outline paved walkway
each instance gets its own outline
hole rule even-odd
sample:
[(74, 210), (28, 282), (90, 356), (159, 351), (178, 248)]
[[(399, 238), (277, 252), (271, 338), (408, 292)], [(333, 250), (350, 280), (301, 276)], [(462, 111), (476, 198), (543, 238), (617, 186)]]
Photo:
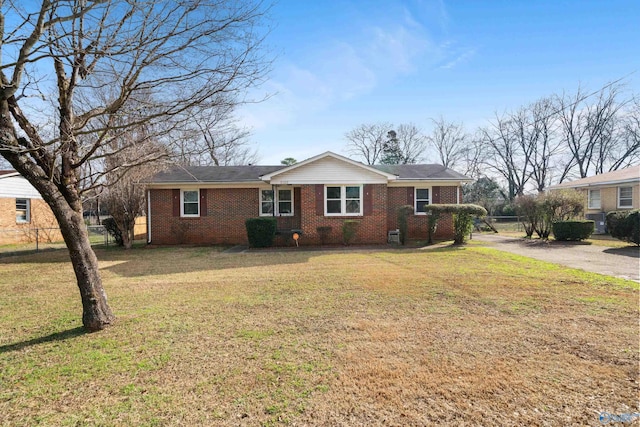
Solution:
[(584, 270), (631, 280), (640, 281), (640, 249), (636, 247), (611, 248), (603, 246), (586, 244), (578, 242), (545, 242), (538, 239), (521, 239), (492, 234), (473, 233), (473, 240), (487, 242), (491, 247), (515, 254)]

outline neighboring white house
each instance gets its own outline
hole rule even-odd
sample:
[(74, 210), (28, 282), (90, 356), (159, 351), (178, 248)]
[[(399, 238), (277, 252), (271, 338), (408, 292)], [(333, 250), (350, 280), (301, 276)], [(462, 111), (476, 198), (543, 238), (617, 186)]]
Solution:
[(23, 177), (18, 172), (11, 170), (0, 170), (0, 244), (6, 244), (34, 240), (33, 230), (38, 229), (42, 230), (44, 237), (49, 240), (53, 239), (57, 240), (61, 239), (57, 230), (58, 225), (49, 207), (35, 188)]

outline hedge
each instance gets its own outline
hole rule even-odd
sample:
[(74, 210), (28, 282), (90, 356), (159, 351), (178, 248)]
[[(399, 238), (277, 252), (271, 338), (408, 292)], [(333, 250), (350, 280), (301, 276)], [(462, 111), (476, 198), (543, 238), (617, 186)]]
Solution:
[(467, 214), (477, 216), (487, 216), (487, 210), (481, 206), (473, 204), (434, 204), (432, 205), (425, 205), (425, 212), (433, 214), (447, 213), (456, 214)]
[(591, 220), (571, 220), (569, 221), (557, 221), (552, 224), (552, 229), (555, 240), (562, 241), (580, 241), (589, 238), (595, 229), (595, 222)]
[(473, 218), (476, 216), (487, 216), (487, 210), (481, 206), (473, 204), (437, 204), (435, 205), (425, 205), (425, 212), (430, 215), (429, 226), (429, 239), (431, 242), (431, 234), (434, 232), (437, 225), (437, 221), (441, 214), (452, 213), (454, 237), (454, 244), (463, 244), (467, 236), (471, 233), (473, 226)]
[(634, 243), (640, 246), (640, 210), (632, 210), (628, 211), (612, 211), (607, 214), (606, 219), (607, 228), (611, 236), (624, 241)]
[(249, 243), (251, 247), (272, 247), (277, 227), (277, 222), (276, 218), (270, 217), (262, 217), (258, 218), (248, 218), (245, 222)]

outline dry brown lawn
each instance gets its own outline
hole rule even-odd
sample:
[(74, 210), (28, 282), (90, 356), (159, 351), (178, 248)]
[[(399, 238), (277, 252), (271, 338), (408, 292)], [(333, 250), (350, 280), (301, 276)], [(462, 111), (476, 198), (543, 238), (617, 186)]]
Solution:
[(325, 425), (333, 426), (520, 425), (600, 425), (600, 413), (620, 414), (639, 412), (639, 284), (510, 255), (474, 245), (466, 248), (445, 248), (427, 251), (409, 250), (290, 251), (225, 254), (214, 248), (166, 248), (99, 251), (105, 286), (119, 322), (112, 328), (96, 334), (81, 333), (79, 298), (65, 253), (55, 252), (0, 259), (0, 425), (101, 426), (218, 426)]

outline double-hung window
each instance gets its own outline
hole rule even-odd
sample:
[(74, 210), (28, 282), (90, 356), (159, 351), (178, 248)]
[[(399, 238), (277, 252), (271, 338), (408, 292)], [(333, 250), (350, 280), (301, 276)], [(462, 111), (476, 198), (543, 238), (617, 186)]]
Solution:
[(260, 201), (260, 215), (265, 216), (270, 216), (274, 215), (274, 194), (273, 190), (261, 190), (260, 193), (261, 200)]
[(425, 210), (425, 206), (430, 205), (430, 188), (416, 188), (415, 191), (414, 203), (415, 207), (415, 214), (426, 214)]
[(633, 205), (633, 187), (618, 187), (618, 208), (631, 208)]
[(363, 185), (327, 185), (325, 188), (325, 215), (330, 216), (362, 216), (362, 203)]
[(181, 190), (181, 217), (196, 217), (200, 216), (199, 195), (199, 190)]
[(16, 223), (30, 223), (30, 199), (22, 198), (16, 198)]
[(260, 215), (265, 216), (291, 216), (294, 214), (293, 203), (293, 190), (289, 188), (290, 189), (278, 189), (275, 193), (277, 196), (277, 201), (274, 197), (274, 190), (260, 190)]
[(601, 207), (601, 194), (599, 189), (591, 189), (589, 190), (588, 191), (588, 209), (600, 209)]

